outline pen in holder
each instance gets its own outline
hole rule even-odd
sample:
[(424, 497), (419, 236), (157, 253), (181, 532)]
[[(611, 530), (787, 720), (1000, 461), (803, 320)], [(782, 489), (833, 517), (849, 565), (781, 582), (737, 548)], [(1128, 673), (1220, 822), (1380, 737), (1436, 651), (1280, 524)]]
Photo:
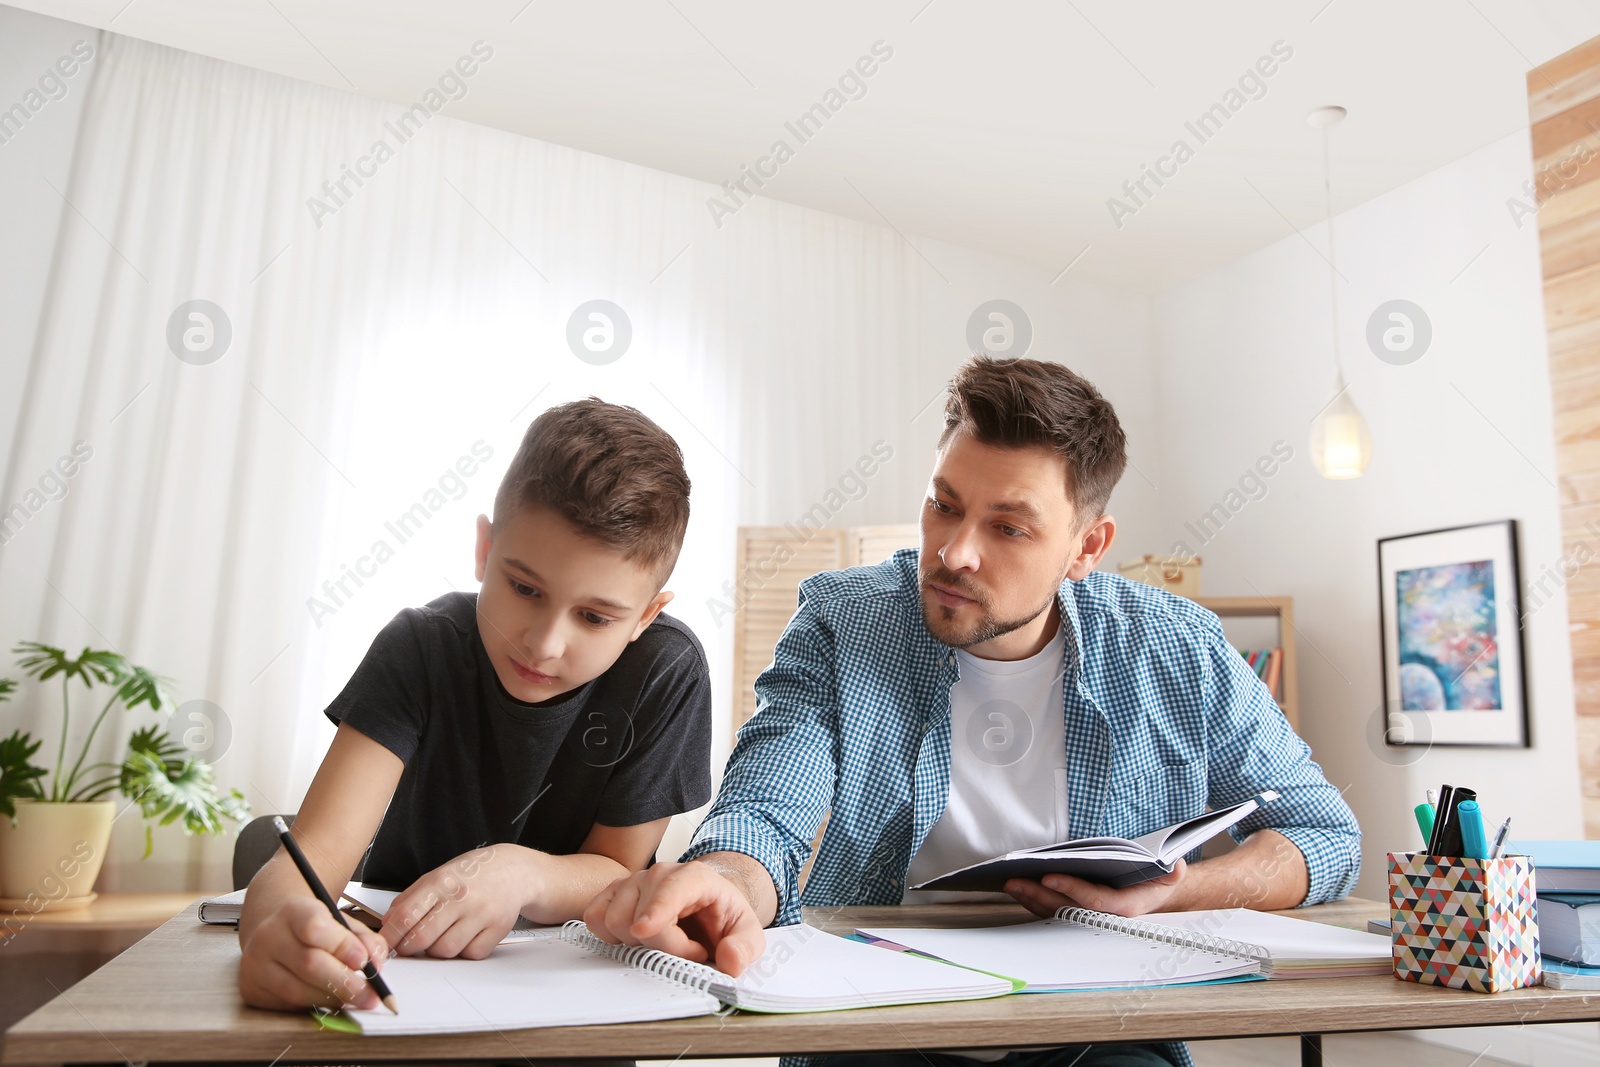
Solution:
[(1388, 853), (1388, 868), (1394, 972), (1399, 979), (1493, 993), (1538, 984), (1542, 977), (1532, 861), (1526, 856), (1505, 856), (1495, 859), (1432, 856), (1421, 853)]

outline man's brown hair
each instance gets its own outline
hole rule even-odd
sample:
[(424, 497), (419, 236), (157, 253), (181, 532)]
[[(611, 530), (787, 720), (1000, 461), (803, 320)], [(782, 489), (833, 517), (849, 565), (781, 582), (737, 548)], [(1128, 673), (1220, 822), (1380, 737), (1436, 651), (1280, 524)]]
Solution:
[(639, 410), (590, 398), (546, 409), (529, 427), (496, 493), (493, 523), (498, 524), (525, 507), (547, 507), (564, 517), (581, 536), (620, 551), (628, 560), (657, 569), (664, 584), (680, 552), (688, 521), (690, 486), (681, 450), (673, 438)]
[(1112, 491), (1126, 468), (1126, 439), (1112, 405), (1088, 381), (1058, 363), (1027, 359), (998, 360), (976, 355), (959, 369), (950, 383), (943, 430), (938, 443), (941, 450), (957, 432), (966, 432), (985, 445), (1010, 448), (1044, 447), (1063, 457), (1066, 465), (1066, 489), (1081, 524), (1103, 515)]

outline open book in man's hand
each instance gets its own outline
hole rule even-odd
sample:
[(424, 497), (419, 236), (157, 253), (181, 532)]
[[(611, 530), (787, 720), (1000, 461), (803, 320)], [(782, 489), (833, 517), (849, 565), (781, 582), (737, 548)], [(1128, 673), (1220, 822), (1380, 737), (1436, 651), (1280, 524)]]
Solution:
[(1046, 874), (1060, 873), (1119, 889), (1171, 873), (1180, 857), (1248, 816), (1262, 805), (1277, 799), (1278, 793), (1269, 790), (1236, 805), (1212, 811), (1132, 839), (1112, 837), (1089, 838), (1010, 852), (909, 887), (918, 890), (1001, 892), (1009, 878), (1039, 879)]

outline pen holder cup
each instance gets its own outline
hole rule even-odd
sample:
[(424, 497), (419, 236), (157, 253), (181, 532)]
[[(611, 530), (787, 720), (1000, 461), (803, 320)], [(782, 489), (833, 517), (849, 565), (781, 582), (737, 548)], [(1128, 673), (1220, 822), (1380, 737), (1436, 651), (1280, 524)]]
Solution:
[(1389, 853), (1388, 860), (1392, 947), (1395, 974), (1398, 979), (1492, 993), (1538, 984), (1542, 977), (1532, 860), (1525, 856), (1504, 856), (1490, 861), (1468, 857), (1442, 857), (1416, 853)]

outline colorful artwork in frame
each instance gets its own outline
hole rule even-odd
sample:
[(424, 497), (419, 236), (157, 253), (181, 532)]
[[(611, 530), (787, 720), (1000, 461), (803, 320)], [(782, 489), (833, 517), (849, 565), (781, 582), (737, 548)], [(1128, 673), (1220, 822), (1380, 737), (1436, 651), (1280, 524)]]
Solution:
[(1389, 744), (1527, 745), (1515, 521), (1505, 521), (1388, 538), (1378, 541), (1385, 697), (1389, 726), (1384, 735)]
[(1401, 709), (1405, 711), (1487, 710), (1500, 708), (1499, 657), (1496, 636), (1494, 569), (1492, 559), (1399, 570), (1396, 576), (1396, 607)]

